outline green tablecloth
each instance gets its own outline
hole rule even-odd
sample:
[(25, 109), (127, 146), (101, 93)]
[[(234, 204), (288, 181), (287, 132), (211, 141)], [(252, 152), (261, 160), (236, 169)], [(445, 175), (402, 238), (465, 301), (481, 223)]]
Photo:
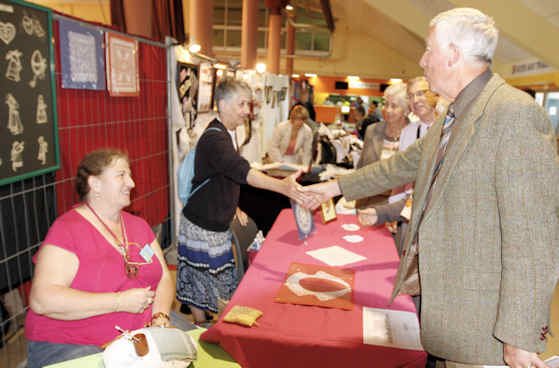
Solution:
[[(190, 365), (194, 368), (241, 368), (241, 366), (234, 361), (229, 354), (218, 345), (204, 342), (199, 342), (199, 337), (206, 329), (194, 329), (186, 332), (198, 343), (198, 359)], [(77, 367), (84, 368), (104, 368), (102, 357), (102, 353), (100, 353), (60, 363), (44, 367), (47, 368), (73, 368)]]

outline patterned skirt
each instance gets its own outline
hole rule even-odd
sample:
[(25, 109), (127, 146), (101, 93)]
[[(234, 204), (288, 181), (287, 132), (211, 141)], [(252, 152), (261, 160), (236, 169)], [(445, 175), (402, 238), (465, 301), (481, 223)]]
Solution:
[(177, 290), (177, 299), (182, 303), (187, 304), (216, 313), (218, 312), (218, 297), (224, 300), (229, 300), (239, 283), (238, 271), (235, 267), (231, 241), (232, 237), (231, 231), (217, 232), (206, 230), (192, 223), (181, 214), (180, 221), (178, 253)]

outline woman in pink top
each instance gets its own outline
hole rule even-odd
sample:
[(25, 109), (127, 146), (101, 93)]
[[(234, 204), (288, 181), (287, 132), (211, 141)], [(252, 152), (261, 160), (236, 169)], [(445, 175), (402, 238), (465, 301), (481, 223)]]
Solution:
[(130, 203), (130, 192), (134, 187), (127, 156), (118, 150), (99, 150), (88, 154), (79, 164), (75, 187), (82, 203), (60, 217), (54, 222), (34, 259), (36, 264), (30, 297), (30, 309), (27, 314), (25, 324), (25, 335), (28, 341), (28, 368), (39, 367), (101, 351), (100, 347), (120, 334), (115, 325), (127, 331), (140, 328), (147, 324), (164, 327), (169, 325), (169, 313), (174, 295), (174, 286), (160, 247), (149, 225), (142, 219), (123, 211)]

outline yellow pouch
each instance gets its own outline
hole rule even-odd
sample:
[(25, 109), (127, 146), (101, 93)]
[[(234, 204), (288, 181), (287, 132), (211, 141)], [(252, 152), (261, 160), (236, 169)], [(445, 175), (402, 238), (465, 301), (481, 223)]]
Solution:
[(259, 325), (256, 323), (256, 319), (262, 315), (262, 312), (256, 309), (250, 307), (235, 305), (225, 316), (223, 321), (231, 323), (236, 323), (250, 327), (254, 324)]

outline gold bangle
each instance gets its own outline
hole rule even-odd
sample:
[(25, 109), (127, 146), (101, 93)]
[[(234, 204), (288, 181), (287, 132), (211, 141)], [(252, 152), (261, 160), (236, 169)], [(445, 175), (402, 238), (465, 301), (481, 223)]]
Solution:
[(120, 307), (120, 302), (121, 292), (116, 292), (117, 295), (116, 300), (115, 312), (118, 312)]
[(166, 318), (164, 319), (170, 320), (170, 319), (169, 315), (163, 312), (158, 312), (152, 315), (152, 321), (161, 317)]

